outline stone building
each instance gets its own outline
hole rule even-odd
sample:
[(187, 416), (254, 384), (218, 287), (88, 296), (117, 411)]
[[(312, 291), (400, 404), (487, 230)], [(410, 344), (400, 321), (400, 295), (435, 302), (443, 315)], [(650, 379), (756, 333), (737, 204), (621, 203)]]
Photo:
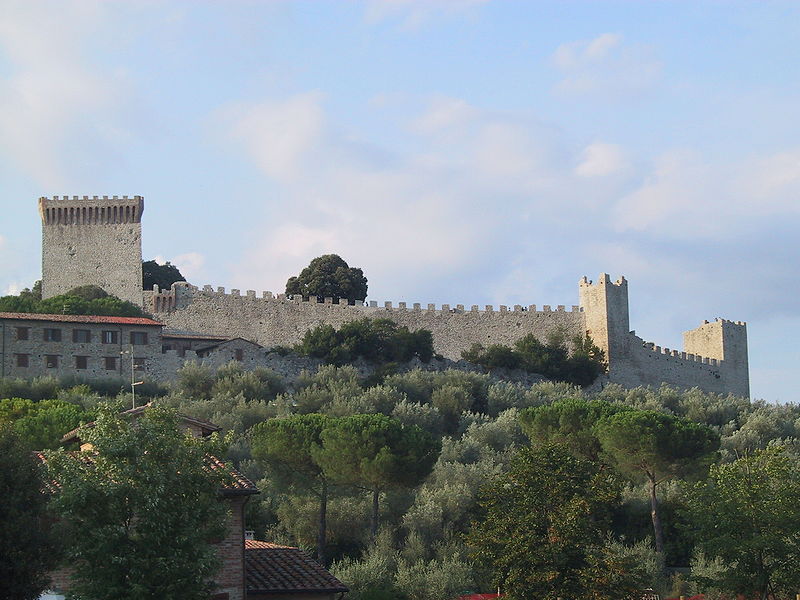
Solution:
[[(709, 392), (749, 396), (749, 382), (746, 323), (717, 318), (685, 333), (683, 350), (668, 349), (639, 337), (629, 327), (628, 282), (623, 276), (615, 281), (603, 273), (595, 284), (584, 277), (578, 285), (578, 304), (564, 305), (465, 306), (461, 304), (379, 303), (355, 304), (335, 303), (329, 298), (302, 298), (264, 292), (229, 290), (178, 282), (168, 290), (157, 289), (133, 292), (141, 287), (141, 232), (142, 196), (129, 200), (68, 197), (40, 198), (43, 228), (43, 288), (47, 294), (90, 282), (126, 299), (133, 297), (164, 326), (165, 352), (155, 378), (170, 379), (177, 358), (197, 358), (205, 346), (218, 348), (217, 359), (225, 352), (249, 356), (247, 368), (259, 365), (259, 347), (296, 344), (308, 329), (324, 323), (338, 326), (359, 318), (386, 318), (413, 329), (430, 329), (436, 352), (455, 361), (473, 344), (511, 344), (528, 333), (542, 339), (557, 331), (571, 338), (588, 334), (605, 353), (609, 368), (604, 380), (630, 387), (665, 383), (682, 388), (698, 387)], [(94, 246), (104, 248), (105, 259), (86, 249)], [(101, 283), (98, 272), (109, 274)], [(238, 343), (221, 343), (239, 337)], [(94, 266), (87, 272), (84, 262)], [(212, 356), (198, 357), (208, 362)]]

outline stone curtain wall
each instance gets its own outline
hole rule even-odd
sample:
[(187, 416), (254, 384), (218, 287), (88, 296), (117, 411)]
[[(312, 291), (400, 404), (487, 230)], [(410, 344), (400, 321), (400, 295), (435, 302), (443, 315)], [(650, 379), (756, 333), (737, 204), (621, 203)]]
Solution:
[(97, 285), (109, 293), (136, 304), (140, 304), (142, 279), (141, 268), (141, 217), (143, 210), (142, 196), (126, 197), (54, 196), (54, 198), (39, 198), (39, 209), (42, 222), (42, 290), (44, 299), (62, 294), (77, 286), (90, 284)]
[[(259, 298), (253, 291), (243, 295), (236, 289), (227, 295), (221, 287), (215, 291), (208, 286), (202, 290), (184, 283), (177, 283), (170, 292), (145, 292), (145, 308), (152, 311), (171, 329), (246, 338), (267, 347), (278, 345), (292, 345), (300, 341), (307, 330), (324, 323), (339, 327), (344, 323), (362, 318), (387, 318), (412, 330), (429, 329), (433, 334), (435, 351), (452, 360), (457, 360), (473, 343), (510, 345), (530, 332), (543, 341), (551, 333), (562, 330), (570, 337), (584, 334), (584, 317), (578, 306), (537, 309), (531, 306), (494, 307), (414, 305), (386, 303), (380, 306), (373, 302), (369, 306), (326, 303), (292, 300), (282, 295), (263, 294)], [(155, 310), (162, 307), (173, 307), (165, 312)]]

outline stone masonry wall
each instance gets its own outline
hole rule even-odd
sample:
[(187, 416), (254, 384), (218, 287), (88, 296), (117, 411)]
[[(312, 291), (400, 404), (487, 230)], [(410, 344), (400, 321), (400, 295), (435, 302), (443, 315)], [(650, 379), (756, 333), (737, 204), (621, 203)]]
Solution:
[(168, 328), (245, 338), (265, 346), (292, 345), (300, 341), (306, 330), (325, 323), (338, 327), (347, 322), (365, 317), (389, 319), (412, 330), (427, 329), (433, 333), (435, 351), (455, 361), (474, 343), (510, 345), (530, 332), (541, 339), (558, 330), (563, 330), (569, 337), (584, 334), (584, 317), (578, 306), (572, 306), (570, 310), (560, 305), (553, 311), (549, 305), (537, 311), (535, 306), (487, 307), (455, 305), (427, 305), (399, 303), (396, 307), (391, 302), (379, 307), (374, 301), (369, 306), (325, 303), (287, 299), (284, 295), (274, 296), (267, 291), (259, 298), (252, 290), (243, 295), (236, 289), (227, 295), (221, 287), (215, 291), (208, 285), (203, 289), (180, 282), (167, 293), (145, 292), (145, 308), (152, 311)]
[(42, 291), (44, 299), (62, 294), (79, 285), (93, 284), (120, 298), (137, 304), (141, 302), (142, 273), (141, 268), (141, 216), (143, 209), (143, 197), (76, 197), (39, 198), (39, 206), (42, 223)]

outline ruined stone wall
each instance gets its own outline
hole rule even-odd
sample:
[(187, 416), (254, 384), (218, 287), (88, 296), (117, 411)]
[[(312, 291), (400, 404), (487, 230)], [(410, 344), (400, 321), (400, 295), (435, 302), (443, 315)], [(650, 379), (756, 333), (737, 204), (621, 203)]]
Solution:
[(42, 293), (44, 298), (62, 294), (79, 285), (96, 285), (113, 295), (136, 304), (141, 302), (142, 273), (141, 268), (141, 217), (143, 210), (142, 196), (102, 197), (55, 196), (51, 198), (39, 198), (39, 207), (42, 223)]
[(265, 292), (259, 298), (252, 290), (243, 295), (236, 289), (227, 294), (222, 287), (214, 291), (209, 285), (202, 289), (180, 282), (169, 292), (146, 292), (145, 308), (153, 312), (168, 328), (244, 338), (268, 347), (278, 345), (292, 345), (300, 341), (307, 330), (324, 323), (338, 327), (347, 322), (362, 318), (387, 318), (412, 330), (427, 329), (433, 333), (435, 351), (455, 361), (474, 343), (511, 345), (529, 332), (544, 340), (551, 333), (562, 330), (570, 337), (584, 334), (584, 316), (577, 305), (568, 310), (563, 306), (552, 307), (520, 306), (507, 307), (448, 305), (441, 306), (400, 303), (396, 306), (389, 302), (379, 307), (374, 301), (367, 306), (316, 302), (316, 297), (309, 300), (295, 300)]

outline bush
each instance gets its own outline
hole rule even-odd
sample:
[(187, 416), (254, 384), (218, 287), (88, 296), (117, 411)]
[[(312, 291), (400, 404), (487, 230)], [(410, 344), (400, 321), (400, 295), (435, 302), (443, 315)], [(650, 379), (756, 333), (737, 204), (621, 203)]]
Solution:
[(405, 326), (400, 326), (387, 319), (373, 319), (366, 318), (346, 323), (337, 331), (332, 325), (321, 325), (306, 332), (301, 343), (294, 350), (302, 355), (323, 359), (327, 364), (340, 365), (352, 362), (360, 358), (375, 364), (384, 364), (394, 362), (407, 362), (413, 358), (418, 358), (424, 362), (429, 362), (433, 355), (433, 344), (431, 331), (419, 330), (412, 332)]

